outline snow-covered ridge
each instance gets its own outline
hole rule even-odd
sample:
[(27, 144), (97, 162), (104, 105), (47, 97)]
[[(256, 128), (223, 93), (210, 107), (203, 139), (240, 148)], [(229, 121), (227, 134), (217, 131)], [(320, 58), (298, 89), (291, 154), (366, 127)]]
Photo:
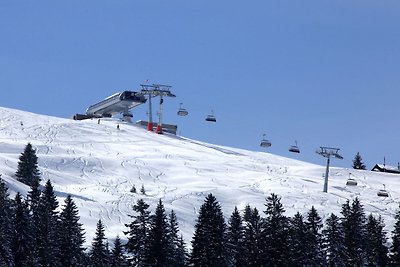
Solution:
[[(220, 202), (225, 215), (228, 219), (235, 206), (241, 209), (247, 204), (264, 211), (265, 198), (273, 192), (282, 197), (282, 201), (288, 217), (298, 211), (306, 213), (313, 205), (323, 218), (332, 212), (339, 215), (342, 204), (348, 199), (359, 197), (367, 213), (382, 215), (389, 230), (394, 222), (394, 215), (397, 210), (400, 193), (400, 176), (398, 175), (331, 167), (328, 193), (322, 193), (325, 167), (269, 154), (209, 144), (171, 135), (158, 135), (147, 131), (137, 126), (110, 119), (102, 119), (99, 125), (96, 120), (77, 121), (52, 117), (6, 108), (0, 108), (0, 173), (10, 189), (12, 196), (18, 191), (25, 195), (29, 188), (15, 180), (14, 175), (17, 168), (18, 159), (27, 143), (31, 142), (37, 152), (43, 185), (47, 179), (51, 180), (61, 205), (66, 195), (71, 194), (79, 209), (81, 220), (86, 230), (86, 238), (88, 245), (92, 240), (97, 221), (101, 218), (106, 226), (106, 235), (112, 240), (118, 233), (124, 238), (122, 231), (126, 231), (124, 224), (131, 222), (132, 206), (140, 197), (154, 209), (160, 198), (163, 202), (168, 213), (172, 208), (177, 214), (182, 233), (188, 244), (191, 239), (198, 209), (208, 193), (213, 193)], [(387, 198), (377, 197), (377, 191), (383, 188), (384, 183), (390, 194)], [(358, 183), (356, 187), (346, 186), (346, 180), (350, 177), (356, 179)], [(146, 191), (146, 195), (139, 194), (142, 184)], [(136, 194), (130, 192), (133, 186), (138, 190)], [(121, 125), (118, 131), (116, 124)]]

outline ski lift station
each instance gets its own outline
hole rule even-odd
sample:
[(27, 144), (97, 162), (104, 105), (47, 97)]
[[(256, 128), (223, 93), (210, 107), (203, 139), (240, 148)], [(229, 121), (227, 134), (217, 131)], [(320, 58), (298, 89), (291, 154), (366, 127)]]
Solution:
[[(171, 86), (156, 84), (149, 85), (141, 84), (142, 89), (140, 92), (128, 91), (119, 92), (112, 95), (99, 102), (89, 106), (86, 111), (86, 114), (75, 114), (72, 119), (79, 120), (94, 118), (112, 117), (117, 114), (123, 114), (123, 121), (131, 122), (132, 114), (129, 110), (147, 102), (149, 105), (149, 116), (147, 124), (147, 128), (150, 132), (154, 130), (154, 126), (152, 118), (152, 97), (159, 97), (160, 101), (159, 102), (158, 121), (156, 124), (156, 132), (160, 134), (163, 133), (162, 112), (162, 108), (164, 100), (164, 97), (175, 97), (170, 90)], [(189, 113), (181, 107), (180, 111), (178, 111), (178, 115), (185, 116)], [(169, 126), (170, 129), (177, 128)]]

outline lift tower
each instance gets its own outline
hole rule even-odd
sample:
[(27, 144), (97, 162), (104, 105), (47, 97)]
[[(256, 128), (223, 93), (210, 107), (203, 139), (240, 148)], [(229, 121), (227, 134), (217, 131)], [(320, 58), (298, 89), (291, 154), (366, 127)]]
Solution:
[(342, 156), (338, 154), (339, 148), (324, 147), (320, 147), (320, 150), (317, 150), (316, 153), (319, 154), (324, 157), (327, 158), (327, 163), (325, 177), (323, 192), (327, 193), (328, 189), (328, 180), (329, 172), (330, 158), (332, 157), (340, 159), (344, 159), (343, 158)]
[(171, 86), (168, 85), (154, 84), (151, 85), (141, 84), (142, 89), (140, 93), (140, 94), (149, 96), (148, 97), (149, 103), (149, 110), (148, 131), (153, 131), (152, 111), (151, 98), (154, 97), (159, 96), (160, 98), (159, 110), (158, 115), (159, 115), (159, 119), (157, 124), (156, 133), (162, 134), (162, 110), (163, 98), (164, 96), (171, 97), (176, 97), (176, 95), (172, 94), (170, 90)]

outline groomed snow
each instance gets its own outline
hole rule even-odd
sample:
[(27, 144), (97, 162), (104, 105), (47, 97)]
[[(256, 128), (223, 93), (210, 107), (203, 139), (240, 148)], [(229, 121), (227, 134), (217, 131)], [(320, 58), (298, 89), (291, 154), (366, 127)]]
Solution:
[[(159, 199), (163, 201), (168, 214), (172, 209), (176, 212), (180, 225), (180, 229), (188, 245), (190, 245), (197, 213), (207, 194), (212, 193), (219, 200), (226, 219), (230, 216), (235, 206), (242, 210), (247, 203), (259, 209), (263, 216), (265, 200), (272, 192), (281, 197), (287, 215), (291, 216), (298, 211), (306, 213), (313, 205), (323, 218), (333, 212), (340, 216), (341, 204), (358, 196), (365, 208), (367, 214), (382, 215), (387, 226), (387, 230), (391, 231), (400, 196), (400, 175), (331, 167), (328, 193), (322, 193), (325, 167), (265, 153), (220, 146), (169, 135), (159, 135), (145, 130), (137, 126), (112, 119), (102, 119), (99, 125), (96, 120), (77, 121), (52, 117), (6, 108), (0, 108), (0, 171), (10, 190), (12, 197), (18, 191), (25, 196), (29, 188), (14, 179), (19, 157), (28, 142), (36, 149), (39, 160), (39, 168), (42, 174), (42, 185), (50, 178), (62, 207), (66, 195), (71, 194), (79, 209), (79, 213), (86, 232), (86, 244), (90, 245), (94, 234), (97, 220), (102, 219), (106, 227), (106, 234), (111, 243), (118, 233), (124, 239), (125, 224), (131, 222), (132, 206), (138, 199), (143, 198), (153, 212)], [(377, 197), (378, 190), (383, 189), (383, 183), (389, 191), (389, 198)], [(349, 177), (357, 180), (358, 186), (346, 186), (346, 182)], [(129, 192), (134, 184), (137, 190), (136, 194)], [(143, 184), (147, 195), (139, 193)], [(118, 131), (116, 124), (121, 125)]]

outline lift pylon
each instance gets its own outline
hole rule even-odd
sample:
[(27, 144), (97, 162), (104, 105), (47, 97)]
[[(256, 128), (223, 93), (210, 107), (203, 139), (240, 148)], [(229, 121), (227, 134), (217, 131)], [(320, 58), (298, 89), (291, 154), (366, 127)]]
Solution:
[(328, 178), (329, 174), (330, 158), (332, 157), (340, 159), (343, 159), (343, 157), (337, 152), (341, 149), (337, 148), (327, 147), (322, 147), (321, 145), (320, 150), (317, 150), (316, 153), (326, 158), (327, 158), (327, 163), (325, 175), (323, 192), (327, 193), (328, 191)]
[(157, 124), (156, 133), (162, 134), (162, 110), (163, 98), (164, 96), (171, 97), (176, 97), (176, 95), (172, 94), (170, 90), (171, 86), (167, 85), (155, 84), (149, 85), (145, 84), (141, 84), (142, 89), (140, 93), (140, 94), (145, 95), (147, 95), (149, 100), (149, 114), (148, 129), (149, 131), (153, 131), (152, 111), (151, 100), (152, 97), (159, 96), (160, 98), (160, 104), (159, 111), (158, 116), (159, 114), (159, 119)]

